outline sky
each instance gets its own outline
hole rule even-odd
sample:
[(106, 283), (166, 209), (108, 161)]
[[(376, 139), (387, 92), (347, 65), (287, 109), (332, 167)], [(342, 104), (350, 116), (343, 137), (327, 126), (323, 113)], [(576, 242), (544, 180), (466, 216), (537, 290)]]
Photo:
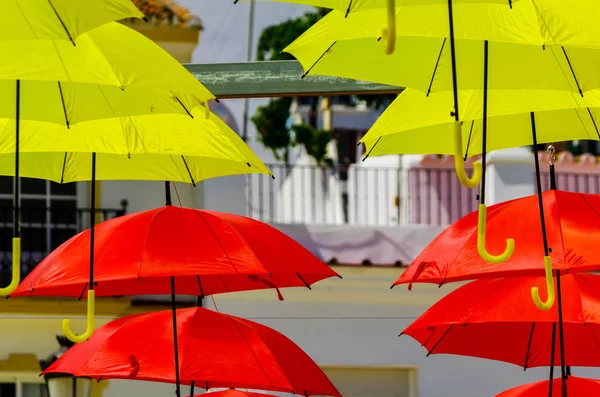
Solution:
[[(249, 4), (242, 2), (234, 5), (232, 0), (178, 0), (179, 4), (187, 8), (201, 19), (205, 30), (201, 32), (199, 44), (193, 55), (192, 62), (197, 63), (214, 63), (245, 62), (247, 55), (248, 32), (249, 26)], [(253, 41), (253, 61), (255, 56), (256, 45), (261, 32), (266, 27), (301, 15), (307, 11), (311, 11), (310, 7), (285, 3), (258, 1), (255, 5), (255, 15)], [(268, 163), (274, 161), (273, 155), (255, 140), (256, 133), (253, 124), (249, 120), (248, 127), (249, 145), (261, 159)], [(224, 100), (223, 102), (233, 113), (240, 128), (243, 124), (243, 100)], [(254, 114), (256, 107), (266, 103), (267, 99), (251, 99), (249, 103), (249, 118)]]

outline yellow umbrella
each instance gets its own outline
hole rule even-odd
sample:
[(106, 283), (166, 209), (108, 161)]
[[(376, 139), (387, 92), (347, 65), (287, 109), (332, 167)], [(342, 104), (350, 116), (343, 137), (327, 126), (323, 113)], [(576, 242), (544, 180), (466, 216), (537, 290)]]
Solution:
[[(405, 35), (420, 36), (433, 34), (443, 28), (451, 41), (454, 34), (460, 35), (466, 32), (472, 32), (471, 37), (484, 38), (491, 41), (496, 39), (488, 35), (500, 35), (502, 30), (509, 35), (509, 41), (527, 39), (538, 36), (541, 31), (545, 39), (539, 44), (551, 43), (574, 44), (572, 38), (574, 31), (580, 36), (587, 36), (587, 40), (597, 40), (596, 25), (598, 14), (596, 3), (592, 0), (583, 0), (575, 2), (566, 2), (559, 0), (262, 0), (301, 4), (332, 9), (344, 17), (350, 19), (356, 14), (371, 12), (369, 30), (384, 40), (386, 53), (391, 54), (394, 50), (396, 37)], [(486, 23), (491, 19), (498, 19), (500, 17), (500, 25)], [(383, 20), (387, 20), (387, 27), (380, 28)], [(509, 33), (511, 25), (520, 29)], [(473, 17), (473, 12), (478, 13), (481, 19)], [(357, 25), (357, 31), (361, 30), (363, 26)]]
[(75, 44), (78, 36), (106, 23), (129, 18), (143, 18), (143, 15), (130, 0), (81, 0), (77, 1), (67, 0), (4, 0), (2, 4), (2, 12), (0, 16), (0, 40), (49, 39), (68, 40)]
[[(491, 106), (487, 109), (482, 107), (484, 91), (460, 91), (459, 96), (462, 106), (460, 115), (463, 125), (463, 133), (456, 142), (447, 132), (455, 119), (446, 111), (454, 100), (452, 92), (435, 93), (430, 95), (411, 89), (406, 89), (387, 109), (362, 139), (367, 151), (367, 156), (405, 153), (416, 153), (453, 154), (456, 146), (467, 147), (459, 158), (480, 154), (487, 139), (487, 150), (495, 150), (541, 143), (549, 143), (573, 139), (600, 140), (600, 90), (588, 91), (584, 97), (561, 91), (523, 90), (498, 90), (489, 92), (487, 100)], [(555, 300), (552, 266), (544, 223), (543, 207), (540, 200), (540, 207), (545, 255), (544, 265), (546, 273), (548, 293), (546, 303), (540, 300), (538, 288), (532, 288), (532, 297), (538, 307), (549, 311)], [(478, 249), (485, 252), (485, 211), (479, 210)], [(541, 197), (541, 188), (538, 157), (535, 157), (538, 196)], [(485, 186), (482, 182), (481, 196), (485, 194)]]
[[(17, 286), (20, 276), (19, 178), (22, 164), (24, 175), (58, 178), (52, 172), (57, 153), (63, 158), (61, 179), (83, 179), (81, 166), (85, 166), (89, 178), (91, 167), (95, 181), (95, 154), (100, 153), (100, 161), (110, 161), (107, 177), (119, 179), (116, 175), (119, 165), (127, 170), (126, 178), (186, 180), (193, 183), (204, 178), (246, 172), (269, 173), (268, 169), (224, 123), (209, 112), (208, 100), (216, 98), (179, 63), (157, 45), (137, 32), (118, 23), (107, 23), (79, 36), (75, 46), (66, 40), (46, 39), (0, 40), (0, 49), (7, 58), (0, 66), (0, 153), (13, 154), (14, 161), (15, 193), (13, 253), (13, 280), (9, 286), (0, 290), (0, 294), (7, 295)], [(70, 329), (68, 320), (63, 321), (63, 331), (73, 342), (87, 339), (93, 330), (94, 285), (91, 281), (88, 297), (88, 326), (83, 335), (75, 335)], [(89, 278), (93, 281), (93, 256)], [(123, 165), (127, 157), (135, 159)], [(20, 164), (20, 152), (25, 156)], [(40, 169), (42, 163), (49, 168)]]

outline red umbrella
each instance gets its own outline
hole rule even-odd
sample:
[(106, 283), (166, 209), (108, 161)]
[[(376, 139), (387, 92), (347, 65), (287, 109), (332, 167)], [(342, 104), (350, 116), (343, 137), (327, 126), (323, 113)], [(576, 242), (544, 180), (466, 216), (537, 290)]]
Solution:
[(554, 355), (555, 346), (561, 348), (556, 337), (560, 313), (557, 305), (547, 311), (538, 310), (531, 300), (530, 285), (544, 285), (545, 277), (526, 277), (499, 279), (485, 279), (472, 282), (450, 293), (429, 309), (403, 332), (417, 340), (428, 350), (428, 354), (453, 354), (498, 360), (519, 365), (525, 368), (556, 365), (567, 366), (600, 366), (600, 302), (596, 293), (600, 290), (600, 276), (581, 273), (573, 275), (563, 275), (559, 279), (564, 310), (562, 314), (564, 342), (560, 354)]
[[(566, 382), (569, 397), (587, 397), (595, 395), (600, 395), (600, 380), (575, 377), (569, 376)], [(549, 386), (549, 381), (542, 381), (516, 387), (503, 392), (497, 395), (496, 397), (531, 397), (548, 396)], [(553, 385), (551, 397), (561, 397), (561, 378), (557, 378), (552, 381)]]
[[(175, 277), (178, 294), (201, 296), (230, 292), (269, 288), (308, 287), (319, 280), (339, 275), (294, 240), (267, 224), (237, 215), (171, 206), (127, 215), (106, 221), (95, 227), (94, 279), (96, 296), (171, 294), (171, 276)], [(61, 296), (86, 297), (89, 281), (89, 258), (90, 230), (86, 230), (68, 240), (43, 260), (22, 282), (12, 296)]]
[[(434, 239), (410, 265), (393, 285), (419, 283), (432, 283), (440, 285), (445, 283), (489, 277), (544, 276), (544, 264), (543, 239), (539, 217), (537, 194), (527, 197), (498, 204), (489, 207), (487, 221), (487, 245), (490, 251), (495, 252), (504, 249), (506, 230), (510, 230), (517, 244), (512, 257), (502, 264), (491, 265), (483, 260), (477, 253), (477, 235), (478, 217), (476, 212), (470, 214), (457, 221)], [(596, 249), (600, 236), (600, 195), (576, 193), (554, 190), (543, 192), (543, 201), (548, 242), (551, 251), (553, 270), (560, 270), (562, 274), (600, 269), (600, 250)]]
[[(188, 384), (194, 383), (206, 389), (228, 387), (268, 390), (306, 395), (323, 395), (341, 397), (341, 395), (314, 361), (287, 337), (267, 327), (251, 321), (200, 308), (177, 309), (181, 383)], [(71, 348), (49, 367), (43, 374), (65, 374), (96, 379), (126, 379), (175, 383), (175, 362), (172, 358), (173, 330), (170, 310), (119, 318), (99, 328), (87, 342), (78, 344)]]

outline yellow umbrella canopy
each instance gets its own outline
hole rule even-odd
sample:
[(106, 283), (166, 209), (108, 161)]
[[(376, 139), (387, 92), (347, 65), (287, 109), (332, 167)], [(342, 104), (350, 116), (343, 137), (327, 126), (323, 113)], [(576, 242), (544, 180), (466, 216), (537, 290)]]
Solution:
[[(454, 153), (455, 146), (466, 148), (455, 161), (460, 161), (469, 156), (481, 153), (483, 147), (493, 150), (543, 143), (550, 143), (573, 139), (600, 140), (600, 90), (588, 91), (584, 97), (563, 91), (523, 90), (495, 90), (488, 93), (489, 110), (483, 107), (485, 91), (460, 91), (459, 98), (461, 104), (462, 136), (458, 136), (458, 143), (448, 132), (455, 120), (447, 111), (448, 106), (453, 106), (453, 92), (434, 93), (430, 95), (411, 89), (406, 89), (387, 109), (362, 139), (368, 156), (404, 153), (424, 153), (447, 154)], [(546, 302), (541, 301), (537, 288), (531, 290), (534, 303), (541, 309), (548, 310), (552, 307), (555, 298), (551, 258), (546, 238), (544, 238), (545, 266), (548, 292)], [(479, 204), (478, 250), (485, 253), (485, 205)], [(541, 198), (541, 188), (538, 157), (534, 155), (536, 170), (538, 194)], [(540, 213), (542, 221), (542, 230), (545, 236), (544, 210), (540, 200)], [(485, 186), (482, 182), (481, 196), (485, 194)], [(512, 240), (507, 240), (507, 245), (514, 247)]]
[(75, 44), (79, 35), (106, 23), (128, 18), (143, 18), (143, 15), (130, 0), (3, 0), (2, 5), (2, 12), (0, 18), (0, 40), (52, 39), (67, 40)]
[[(374, 0), (265, 0), (304, 4), (332, 9), (356, 26), (355, 32), (361, 32), (368, 23), (367, 29), (383, 39), (386, 53), (394, 52), (394, 39), (402, 35), (421, 36), (439, 35), (440, 30), (451, 38), (455, 33), (457, 38), (467, 33), (468, 38), (498, 40), (501, 36), (506, 41), (524, 41), (533, 44), (532, 39), (541, 45), (555, 43), (566, 45), (585, 44), (598, 40), (596, 26), (599, 11), (594, 0), (582, 0), (574, 2), (566, 2), (559, 0)], [(363, 24), (353, 17), (363, 13), (369, 17), (362, 16)], [(382, 29), (385, 20), (387, 25)]]
[(3, 55), (3, 60), (0, 64), (0, 80), (19, 80), (31, 82), (54, 83), (82, 83), (120, 87), (124, 91), (132, 87), (160, 90), (177, 94), (184, 93), (194, 95), (200, 103), (216, 97), (207, 89), (173, 57), (147, 37), (117, 22), (110, 22), (79, 36), (76, 47), (67, 41), (50, 39), (22, 40), (0, 40), (0, 51)]
[[(428, 7), (407, 7), (400, 9), (411, 11), (406, 14), (407, 24), (398, 27), (396, 41), (396, 52), (391, 55), (383, 54), (378, 29), (372, 29), (373, 21), (383, 11), (379, 10), (355, 13), (346, 18), (341, 12), (333, 11), (319, 21), (284, 50), (294, 56), (302, 65), (306, 75), (330, 75), (414, 88), (427, 92), (453, 90), (453, 74), (452, 53), (447, 26), (441, 25), (441, 17), (436, 25), (425, 22), (419, 25), (427, 13), (415, 12), (419, 9), (425, 11)], [(600, 79), (596, 71), (600, 65), (600, 37), (585, 48), (586, 37), (573, 34), (568, 40), (574, 44), (545, 42), (543, 33), (537, 25), (526, 34), (522, 31), (527, 29), (516, 22), (529, 21), (530, 26), (533, 21), (525, 19), (502, 24), (503, 18), (499, 14), (478, 12), (478, 7), (465, 8), (465, 18), (472, 18), (488, 28), (489, 32), (478, 32), (478, 23), (467, 25), (455, 34), (456, 68), (457, 85), (462, 90), (483, 89), (484, 41), (488, 41), (489, 65), (489, 76), (488, 89), (532, 89), (584, 91), (600, 87)], [(500, 26), (504, 29), (492, 30), (492, 26)]]
[[(118, 117), (85, 121), (69, 126), (63, 122), (53, 123), (36, 120), (26, 120), (22, 122), (19, 172), (20, 176), (50, 180), (60, 183), (92, 180), (92, 153), (96, 153), (95, 180), (161, 180), (176, 181), (194, 184), (205, 179), (228, 175), (255, 173), (271, 175), (269, 170), (236, 133), (211, 112), (207, 120), (203, 106), (198, 106), (190, 111), (190, 115), (172, 113)], [(0, 135), (8, 134), (7, 144), (0, 151), (0, 175), (14, 176), (14, 119), (0, 118)], [(76, 139), (80, 134), (90, 137), (86, 143)]]
[[(600, 140), (600, 90), (588, 91), (584, 97), (563, 91), (526, 90), (494, 90), (488, 92), (487, 127), (487, 149), (491, 151), (533, 144), (531, 132), (531, 121), (530, 112), (535, 112), (538, 143), (554, 143), (573, 139), (590, 140)], [(454, 154), (454, 136), (448, 133), (455, 119), (446, 110), (453, 105), (453, 93), (449, 91), (428, 95), (418, 90), (406, 88), (383, 113), (360, 141), (364, 144), (369, 157), (392, 154)], [(459, 92), (459, 99), (462, 106), (460, 117), (463, 123), (461, 145), (464, 149), (460, 157), (470, 157), (481, 153), (483, 133), (483, 92), (479, 90), (465, 90)]]

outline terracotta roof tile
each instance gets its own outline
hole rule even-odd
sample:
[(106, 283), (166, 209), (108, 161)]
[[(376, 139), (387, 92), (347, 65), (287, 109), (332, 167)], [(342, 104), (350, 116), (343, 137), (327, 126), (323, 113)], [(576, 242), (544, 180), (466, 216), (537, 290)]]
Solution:
[(184, 28), (198, 28), (203, 29), (199, 18), (195, 16), (187, 9), (179, 5), (174, 0), (132, 0), (137, 7), (146, 17), (150, 22), (158, 26), (174, 26)]

